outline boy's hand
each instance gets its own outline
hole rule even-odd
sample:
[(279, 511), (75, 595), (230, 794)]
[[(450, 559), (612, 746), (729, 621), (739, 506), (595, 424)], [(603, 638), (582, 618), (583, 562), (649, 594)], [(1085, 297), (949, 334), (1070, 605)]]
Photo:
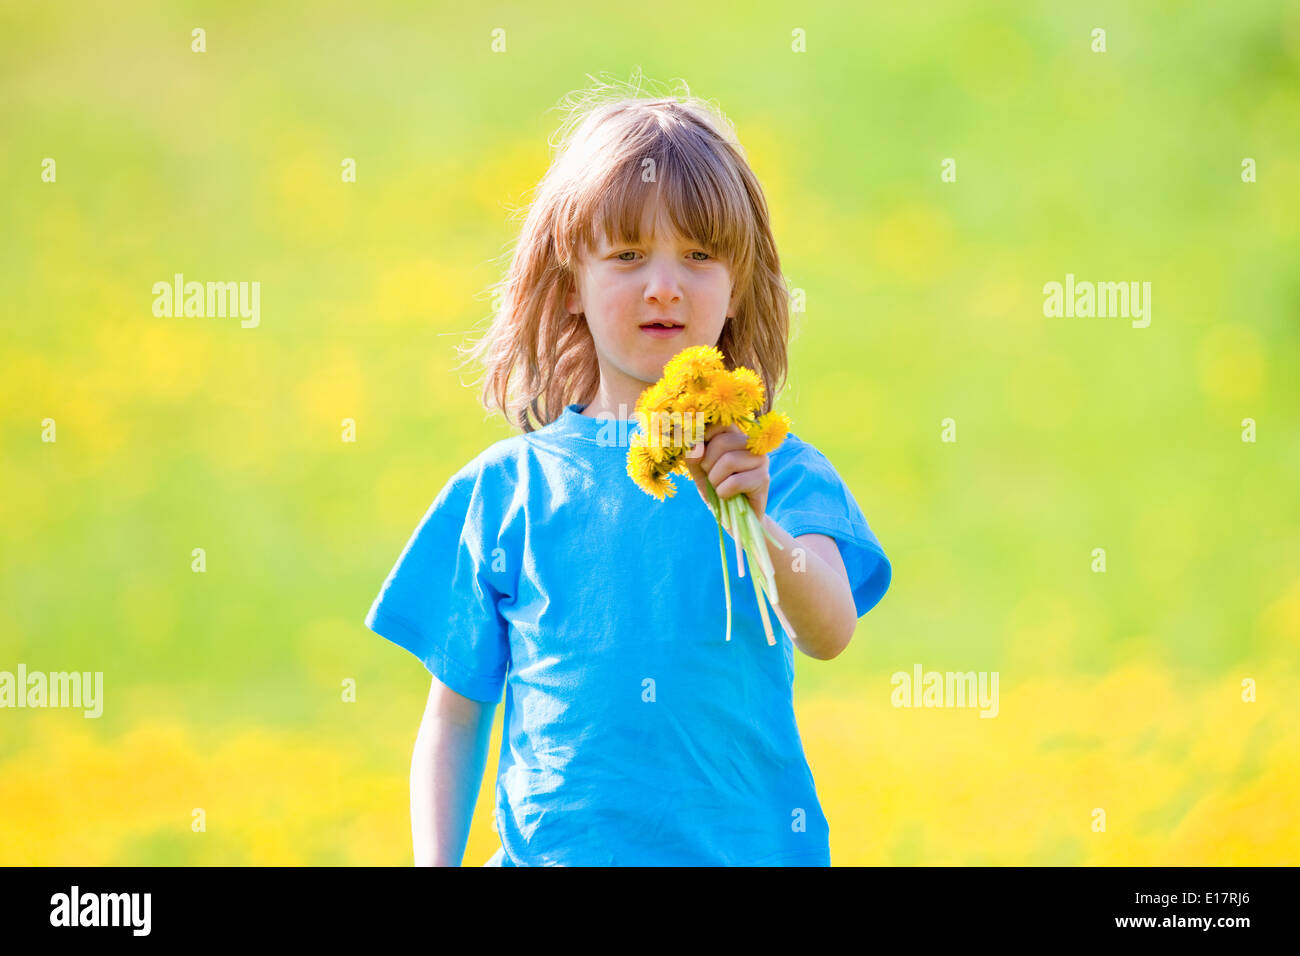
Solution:
[(747, 437), (738, 426), (713, 423), (704, 432), (704, 440), (687, 453), (686, 464), (701, 497), (707, 504), (711, 504), (705, 482), (711, 482), (719, 498), (724, 499), (740, 493), (745, 494), (755, 515), (761, 522), (764, 518), (770, 480), (767, 455), (756, 455), (746, 450)]

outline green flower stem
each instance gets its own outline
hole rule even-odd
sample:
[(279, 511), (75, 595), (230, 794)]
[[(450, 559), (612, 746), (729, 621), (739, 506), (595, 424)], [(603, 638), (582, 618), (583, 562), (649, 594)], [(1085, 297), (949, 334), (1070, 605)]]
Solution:
[(738, 566), (738, 577), (744, 578), (743, 542), (742, 533), (736, 510), (735, 496), (722, 500), (722, 505), (728, 516), (728, 529), (735, 540)]
[(761, 526), (746, 497), (741, 493), (723, 501), (723, 505), (730, 509), (734, 525), (737, 529), (736, 537), (739, 550), (745, 552), (748, 556), (751, 567), (758, 570), (766, 590), (774, 592), (774, 570), (771, 564), (770, 556), (763, 545), (765, 538)]
[(765, 600), (765, 594), (775, 594), (774, 573), (761, 525), (744, 495), (740, 494), (722, 501), (723, 507), (729, 509), (736, 532), (735, 536), (739, 561), (743, 562), (746, 552), (750, 560), (753, 585), (768, 644), (774, 645), (775, 641)]
[(727, 624), (725, 640), (729, 642), (730, 638), (732, 621), (732, 613), (730, 589), (722, 521), (722, 512), (717, 494), (710, 482), (706, 482), (711, 501), (710, 505), (718, 525), (719, 542), (725, 590), (727, 615)]
[(746, 501), (742, 508), (750, 528), (750, 540), (747, 545), (751, 550), (753, 554), (757, 554), (763, 571), (765, 590), (774, 605), (779, 603), (776, 588), (774, 569), (766, 547), (766, 538), (762, 524)]
[(706, 480), (710, 506), (718, 525), (720, 554), (722, 562), (727, 610), (726, 641), (730, 640), (732, 617), (730, 586), (725, 547), (724, 529), (730, 533), (737, 547), (738, 576), (744, 577), (745, 556), (749, 556), (752, 582), (768, 645), (776, 644), (765, 598), (770, 600), (788, 635), (794, 635), (779, 608), (774, 569), (766, 545), (769, 540), (780, 549), (785, 549), (759, 520), (743, 494), (733, 496), (727, 499), (720, 499), (711, 483)]
[(737, 496), (737, 509), (741, 516), (746, 532), (746, 548), (750, 552), (751, 562), (759, 564), (767, 579), (771, 578), (772, 566), (765, 548), (758, 547), (764, 542), (761, 525), (747, 499), (742, 496)]
[(776, 643), (767, 610), (763, 592), (760, 584), (758, 575), (752, 575), (753, 584), (758, 605), (768, 645), (773, 645)]

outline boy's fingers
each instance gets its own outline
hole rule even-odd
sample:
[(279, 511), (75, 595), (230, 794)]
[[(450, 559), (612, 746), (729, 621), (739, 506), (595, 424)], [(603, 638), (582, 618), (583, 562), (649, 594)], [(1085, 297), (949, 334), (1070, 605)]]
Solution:
[(708, 493), (709, 475), (715, 468), (719, 460), (731, 452), (743, 450), (748, 438), (736, 425), (725, 425), (715, 422), (706, 428), (703, 439), (688, 449), (685, 458), (688, 470), (703, 500), (711, 504)]
[(706, 428), (704, 437), (707, 442), (719, 434), (730, 433), (743, 438), (745, 433), (735, 424), (724, 425), (718, 422), (714, 422)]
[(709, 428), (714, 433), (689, 451), (687, 458), (698, 460), (706, 473), (711, 472), (718, 459), (730, 451), (746, 448), (748, 437), (734, 425), (721, 426), (716, 423)]
[(723, 482), (735, 475), (742, 474), (747, 476), (747, 480), (766, 481), (768, 465), (766, 457), (754, 455), (743, 448), (727, 450), (719, 455), (706, 470), (709, 479), (720, 493)]

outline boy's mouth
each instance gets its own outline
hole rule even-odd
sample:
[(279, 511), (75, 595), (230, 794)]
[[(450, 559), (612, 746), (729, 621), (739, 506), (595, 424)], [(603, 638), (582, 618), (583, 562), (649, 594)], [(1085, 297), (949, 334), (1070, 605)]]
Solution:
[(666, 319), (657, 319), (641, 324), (640, 328), (644, 332), (658, 338), (664, 338), (676, 335), (684, 330), (684, 325), (676, 320)]

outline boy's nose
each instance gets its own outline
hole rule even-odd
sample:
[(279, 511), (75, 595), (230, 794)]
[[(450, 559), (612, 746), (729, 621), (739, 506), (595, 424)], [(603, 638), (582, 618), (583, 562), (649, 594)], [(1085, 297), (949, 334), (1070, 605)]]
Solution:
[(665, 305), (679, 301), (681, 291), (673, 266), (657, 266), (652, 271), (646, 287), (645, 294), (646, 300)]

